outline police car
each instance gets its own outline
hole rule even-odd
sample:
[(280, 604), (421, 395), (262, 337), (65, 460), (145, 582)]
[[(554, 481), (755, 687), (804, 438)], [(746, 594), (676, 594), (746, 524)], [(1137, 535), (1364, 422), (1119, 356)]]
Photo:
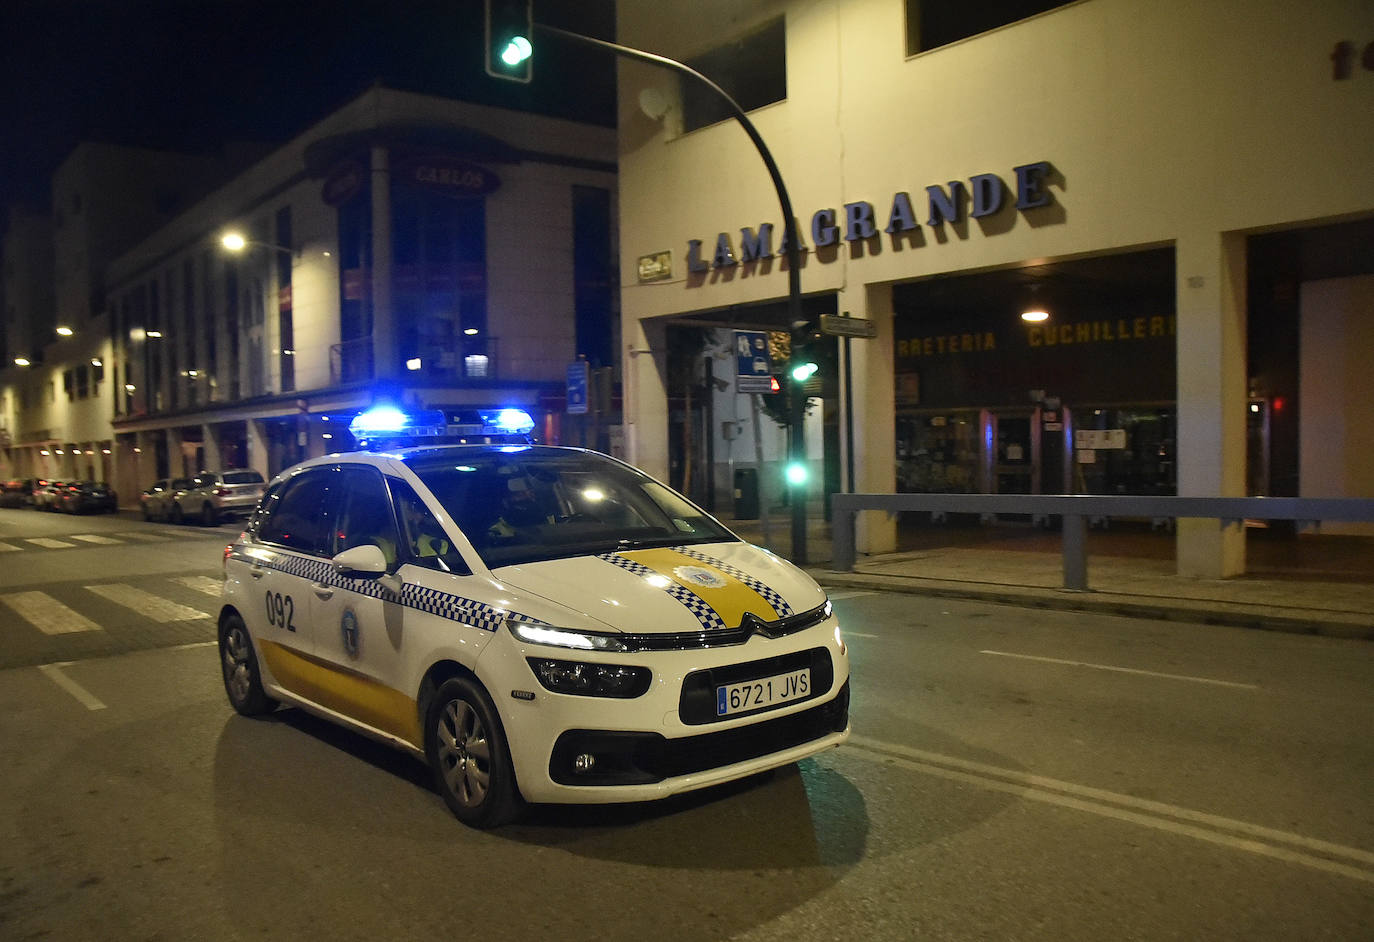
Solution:
[(776, 768), (839, 745), (848, 739), (849, 663), (838, 623), (824, 592), (808, 576), (775, 554), (743, 542), (681, 495), (623, 462), (591, 451), (545, 445), (442, 445), (313, 458), (273, 479), (246, 530), (225, 551), (224, 601), (217, 628), (224, 683), (232, 707), (248, 716), (291, 704), (422, 757), (432, 767), (438, 790), (459, 820), (476, 827), (492, 827), (515, 818), (525, 802), (592, 803), (656, 799)]

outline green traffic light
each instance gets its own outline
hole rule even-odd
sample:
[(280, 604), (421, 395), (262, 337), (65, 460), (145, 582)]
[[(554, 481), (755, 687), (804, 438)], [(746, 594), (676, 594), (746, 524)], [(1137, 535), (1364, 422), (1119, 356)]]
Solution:
[(817, 372), (819, 368), (815, 362), (806, 362), (797, 365), (793, 368), (791, 374), (794, 380), (798, 382), (804, 382)]
[(785, 473), (786, 479), (789, 484), (795, 486), (803, 485), (807, 482), (809, 475), (808, 469), (805, 464), (798, 462), (793, 462), (786, 466)]
[(514, 67), (530, 58), (532, 54), (532, 45), (526, 37), (517, 35), (510, 38), (500, 55), (500, 60), (508, 66)]

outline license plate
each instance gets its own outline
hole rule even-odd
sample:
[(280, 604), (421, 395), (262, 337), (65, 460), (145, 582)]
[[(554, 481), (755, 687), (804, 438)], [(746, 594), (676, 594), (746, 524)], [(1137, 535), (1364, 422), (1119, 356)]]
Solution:
[(811, 692), (809, 668), (740, 683), (717, 687), (717, 716), (727, 716), (784, 704), (807, 697)]

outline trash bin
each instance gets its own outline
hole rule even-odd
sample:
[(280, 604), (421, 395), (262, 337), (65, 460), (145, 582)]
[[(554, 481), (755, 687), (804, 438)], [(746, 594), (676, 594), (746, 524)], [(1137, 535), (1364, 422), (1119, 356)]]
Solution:
[(760, 511), (758, 472), (754, 467), (735, 468), (733, 484), (734, 504), (734, 519), (739, 520), (752, 520), (759, 519)]

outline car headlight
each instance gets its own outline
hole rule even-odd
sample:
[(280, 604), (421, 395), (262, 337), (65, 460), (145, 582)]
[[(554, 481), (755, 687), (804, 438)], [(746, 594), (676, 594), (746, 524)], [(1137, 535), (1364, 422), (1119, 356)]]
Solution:
[(528, 622), (513, 618), (506, 618), (507, 629), (519, 640), (532, 644), (592, 651), (626, 652), (632, 649), (619, 635), (598, 633), (561, 628), (546, 624)]
[(643, 667), (570, 661), (531, 657), (526, 660), (542, 686), (553, 692), (575, 695), (629, 699), (640, 696), (648, 690), (652, 671)]

